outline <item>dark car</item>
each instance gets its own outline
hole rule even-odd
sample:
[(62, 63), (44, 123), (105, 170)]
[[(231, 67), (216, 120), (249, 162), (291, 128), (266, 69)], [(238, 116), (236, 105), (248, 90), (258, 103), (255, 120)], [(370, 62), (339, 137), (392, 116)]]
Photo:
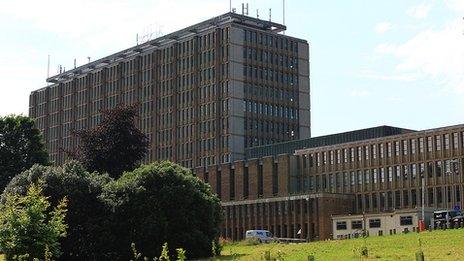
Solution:
[(435, 228), (445, 228), (449, 225), (452, 225), (453, 219), (459, 214), (457, 211), (453, 210), (442, 210), (438, 211), (434, 211), (433, 218), (433, 223)]

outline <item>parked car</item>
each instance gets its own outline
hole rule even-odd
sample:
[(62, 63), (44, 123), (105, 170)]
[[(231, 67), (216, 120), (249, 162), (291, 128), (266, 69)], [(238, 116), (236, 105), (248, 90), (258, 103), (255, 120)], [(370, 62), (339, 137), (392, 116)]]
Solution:
[(274, 239), (272, 233), (266, 230), (247, 230), (246, 233), (245, 238), (248, 239), (255, 239), (260, 243), (268, 243), (274, 241)]
[(452, 218), (452, 224), (454, 228), (458, 228), (463, 226), (464, 224), (464, 217), (463, 215), (459, 215)]
[(458, 212), (454, 210), (441, 210), (439, 211), (434, 211), (433, 216), (433, 226), (436, 228), (445, 228), (449, 225), (450, 225), (453, 218), (457, 216), (458, 216)]

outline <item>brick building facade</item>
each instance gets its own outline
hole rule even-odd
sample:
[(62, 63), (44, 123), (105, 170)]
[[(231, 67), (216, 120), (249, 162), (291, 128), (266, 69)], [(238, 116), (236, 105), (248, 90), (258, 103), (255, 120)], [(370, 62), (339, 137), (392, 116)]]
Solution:
[[(463, 207), (464, 124), (422, 131), (414, 131), (384, 126), (380, 127), (255, 148), (253, 153), (261, 157), (205, 168), (199, 168), (195, 170), (198, 177), (211, 185), (212, 190), (218, 194), (223, 202), (225, 220), (222, 235), (235, 240), (242, 239), (247, 229), (267, 229), (279, 237), (298, 237), (312, 239), (327, 239), (332, 237), (332, 226), (331, 215), (387, 212), (400, 209), (411, 209), (421, 206), (423, 181), (425, 206), (434, 209), (451, 209), (455, 206)], [(302, 233), (297, 235), (300, 228)]]

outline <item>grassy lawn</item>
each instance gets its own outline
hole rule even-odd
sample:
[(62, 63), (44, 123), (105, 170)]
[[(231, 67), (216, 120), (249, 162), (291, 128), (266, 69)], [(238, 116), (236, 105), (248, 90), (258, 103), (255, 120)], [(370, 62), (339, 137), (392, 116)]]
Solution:
[(428, 232), (376, 237), (370, 237), (365, 240), (361, 239), (338, 240), (315, 242), (300, 244), (265, 244), (253, 246), (248, 246), (243, 242), (229, 244), (224, 247), (222, 253), (223, 255), (216, 260), (234, 260), (234, 256), (239, 260), (261, 260), (263, 252), (270, 250), (272, 258), (276, 258), (280, 250), (285, 260), (307, 260), (307, 256), (311, 254), (315, 256), (315, 260), (361, 260), (360, 254), (360, 249), (365, 243), (368, 249), (369, 257), (362, 260), (415, 260), (415, 253), (419, 248), (418, 239), (421, 238), (422, 246), (426, 260), (464, 260), (464, 229), (455, 229), (453, 230)]

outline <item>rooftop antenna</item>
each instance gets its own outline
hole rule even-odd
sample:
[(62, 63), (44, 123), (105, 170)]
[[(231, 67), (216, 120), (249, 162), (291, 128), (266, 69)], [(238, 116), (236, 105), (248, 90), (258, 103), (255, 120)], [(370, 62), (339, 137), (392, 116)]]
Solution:
[(62, 65), (59, 65), (59, 71), (61, 75), (62, 72)]
[(269, 8), (269, 9), (269, 19), (270, 23), (272, 19), (271, 20), (272, 16), (271, 14), (272, 12), (271, 8)]
[(86, 58), (88, 59), (88, 63), (90, 63), (91, 59), (91, 57), (89, 56)]
[[(47, 66), (47, 79), (50, 77), (50, 56), (48, 53)], [(50, 83), (47, 81), (47, 87)]]
[(76, 69), (76, 58), (74, 58), (74, 69)]
[(248, 3), (246, 3), (245, 8), (245, 15), (249, 15), (249, 7)]
[(259, 9), (256, 9), (256, 14), (258, 20), (259, 18)]
[(246, 14), (245, 13), (245, 6), (243, 2), (242, 4), (242, 15)]
[(232, 12), (232, 0), (230, 0), (229, 3), (229, 12)]
[(136, 37), (136, 44), (138, 47), (138, 44), (139, 36), (137, 32)]
[[(283, 0), (283, 24), (285, 27), (285, 0)], [(283, 31), (284, 36), (285, 35), (285, 31)]]
[(50, 76), (50, 55), (48, 55), (47, 66), (47, 80)]

